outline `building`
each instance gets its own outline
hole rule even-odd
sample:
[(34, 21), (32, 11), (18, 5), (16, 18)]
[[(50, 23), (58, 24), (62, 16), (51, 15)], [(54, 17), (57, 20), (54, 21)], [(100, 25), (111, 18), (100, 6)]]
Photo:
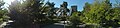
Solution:
[(77, 5), (73, 5), (72, 7), (71, 5), (72, 12), (77, 12)]

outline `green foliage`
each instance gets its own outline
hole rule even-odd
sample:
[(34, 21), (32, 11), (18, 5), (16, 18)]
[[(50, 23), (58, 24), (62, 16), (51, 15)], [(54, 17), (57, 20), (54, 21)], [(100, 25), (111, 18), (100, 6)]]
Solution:
[[(22, 3), (18, 2), (15, 3), (13, 2), (14, 3), (9, 6), (10, 14), (9, 12), (9, 17), (11, 17), (11, 20), (15, 20), (13, 24), (10, 24), (14, 27), (13, 28), (20, 26), (21, 27), (26, 27), (24, 26), (29, 25), (30, 26), (34, 24), (35, 25), (41, 25), (50, 24), (47, 22), (51, 22), (52, 23), (50, 19), (46, 16), (47, 14), (46, 15), (47, 12), (46, 11), (47, 7), (45, 6), (43, 2), (45, 0), (27, 0)], [(49, 7), (48, 6), (48, 8), (49, 8)]]
[[(82, 16), (80, 16), (80, 20), (86, 23), (86, 24), (97, 24), (97, 25), (103, 26), (103, 27), (107, 27), (107, 28), (109, 27), (112, 26), (112, 27), (118, 27), (120, 25), (118, 23), (119, 22), (119, 14), (120, 12), (119, 9), (118, 9), (119, 7), (114, 7), (112, 8), (112, 5), (109, 0), (101, 0), (101, 1), (100, 0), (96, 0), (93, 4), (89, 4), (89, 3), (87, 3), (85, 4), (84, 10), (90, 10), (88, 12), (84, 12), (82, 13)], [(88, 4), (86, 5), (86, 4)], [(88, 5), (90, 5), (88, 6)], [(89, 7), (87, 8), (87, 7)], [(87, 7), (86, 6), (87, 6)], [(89, 6), (90, 6), (90, 7)], [(112, 22), (112, 23), (111, 23)], [(105, 23), (105, 24), (104, 24)]]
[(79, 12), (73, 12), (71, 16), (70, 16), (68, 20), (71, 22), (72, 26), (72, 27), (76, 28), (78, 24), (79, 26), (81, 22), (82, 25), (82, 23), (79, 19), (81, 18), (79, 17), (81, 13)]
[(5, 16), (7, 16), (7, 10), (6, 9), (1, 7), (2, 6), (5, 4), (2, 0), (0, 0), (0, 22), (3, 22), (4, 19), (9, 18)]
[[(26, 0), (26, 1), (24, 1), (23, 3), (17, 2), (10, 5), (9, 7), (10, 13), (9, 15), (11, 17), (11, 20), (15, 20), (14, 23), (10, 25), (13, 25), (13, 28), (18, 26), (25, 27), (26, 25), (33, 25), (34, 24), (34, 25), (46, 25), (46, 24), (51, 24), (51, 23), (54, 23), (52, 21), (53, 18), (56, 18), (52, 15), (53, 14), (53, 11), (49, 11), (52, 10), (55, 7), (53, 6), (54, 5), (54, 3), (49, 3), (49, 2), (48, 3), (43, 3), (44, 2), (44, 0)], [(47, 16), (48, 14), (52, 14), (50, 16)], [(46, 5), (48, 5), (47, 7)], [(48, 4), (49, 3), (49, 4)], [(53, 4), (53, 5), (52, 4)]]
[[(58, 22), (53, 20), (54, 19), (55, 19), (59, 18), (65, 21), (67, 20), (71, 22), (71, 24), (75, 27), (80, 24), (83, 23), (87, 24), (86, 27), (91, 28), (96, 28), (101, 26), (106, 28), (113, 27), (115, 28), (120, 26), (120, 8), (118, 4), (118, 2), (115, 7), (112, 7), (112, 3), (111, 5), (110, 0), (95, 0), (95, 2), (90, 4), (91, 3), (86, 2), (84, 8), (83, 6), (84, 10), (81, 12), (73, 12), (71, 16), (67, 16), (67, 14), (65, 13), (69, 12), (69, 9), (67, 7), (67, 2), (64, 2), (63, 5), (62, 4), (60, 9), (62, 10), (60, 10), (62, 14), (61, 15), (60, 17), (54, 16), (56, 14), (57, 16), (56, 11), (58, 11), (54, 9), (57, 9), (53, 6), (56, 4), (52, 3), (49, 2), (45, 3), (44, 3), (44, 0), (27, 0), (22, 3), (18, 2), (14, 3), (9, 6), (10, 14), (9, 15), (13, 21), (14, 19), (16, 24), (14, 24), (12, 25), (19, 26), (21, 25), (22, 26), (34, 24), (37, 25), (35, 24), (39, 25), (43, 24), (42, 25), (51, 23), (56, 22)], [(7, 14), (7, 10), (1, 10), (4, 8), (0, 8), (0, 23), (4, 18), (8, 17), (5, 15)], [(2, 2), (0, 2), (0, 7), (3, 5), (5, 4)], [(63, 13), (62, 11), (63, 8)]]
[(82, 8), (84, 8), (83, 12), (88, 12), (90, 9), (91, 4), (90, 4), (87, 2), (86, 2), (84, 7)]

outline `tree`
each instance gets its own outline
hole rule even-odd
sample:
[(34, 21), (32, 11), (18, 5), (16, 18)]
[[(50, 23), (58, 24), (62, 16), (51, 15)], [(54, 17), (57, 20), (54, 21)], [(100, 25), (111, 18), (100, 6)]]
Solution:
[(77, 28), (77, 25), (79, 25), (83, 24), (83, 21), (82, 23), (80, 19), (79, 21), (80, 17), (79, 17), (81, 14), (81, 12), (73, 12), (71, 16), (70, 16), (68, 20), (71, 22), (73, 28)]
[(47, 12), (45, 10), (46, 8), (44, 7), (46, 7), (43, 2), (45, 0), (27, 0), (22, 3), (18, 2), (20, 1), (15, 1), (9, 6), (10, 12), (9, 16), (12, 18), (10, 19), (14, 21), (15, 22), (11, 23), (10, 27), (16, 28), (20, 27), (21, 28), (31, 28), (29, 27), (34, 28), (38, 27), (39, 28), (40, 25), (43, 25), (48, 24), (49, 20), (50, 21), (46, 15), (47, 14), (43, 12)]
[[(89, 7), (89, 8), (84, 8), (84, 9), (89, 9), (90, 8), (90, 11), (87, 12), (83, 12), (83, 15), (82, 16), (80, 16), (81, 19), (79, 19), (86, 23), (86, 24), (94, 24), (95, 25), (96, 24), (96, 25), (102, 25), (103, 27), (110, 27), (111, 26), (114, 27), (116, 23), (113, 21), (114, 19), (113, 18), (115, 16), (116, 17), (115, 15), (113, 14), (115, 11), (113, 11), (113, 9), (112, 9), (112, 5), (109, 0), (102, 0), (100, 1), (100, 0), (97, 0), (93, 4), (92, 3), (90, 7), (86, 5), (87, 3), (85, 4), (85, 7), (87, 6), (87, 7)], [(110, 23), (110, 22), (114, 22), (114, 23)], [(114, 25), (111, 25), (111, 24), (114, 24)], [(105, 26), (103, 26), (103, 25), (105, 25)], [(89, 4), (88, 4), (89, 5)], [(105, 23), (105, 24), (104, 24)]]
[(90, 9), (91, 4), (90, 4), (87, 2), (86, 2), (84, 7), (82, 8), (84, 8), (83, 12), (87, 12), (91, 10)]
[(2, 22), (8, 18), (7, 16), (8, 10), (7, 12), (6, 8), (1, 7), (6, 3), (1, 0), (0, 1), (0, 22)]

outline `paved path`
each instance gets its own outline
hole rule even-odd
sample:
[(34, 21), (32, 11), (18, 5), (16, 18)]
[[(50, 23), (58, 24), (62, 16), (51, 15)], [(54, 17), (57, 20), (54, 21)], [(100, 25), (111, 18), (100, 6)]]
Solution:
[[(54, 24), (47, 25), (40, 28), (65, 28), (65, 26), (70, 26), (66, 24), (63, 24), (63, 23), (54, 23)], [(14, 22), (9, 20), (10, 21), (4, 22), (0, 25), (0, 28), (1, 28), (7, 25), (8, 22)], [(79, 26), (83, 27), (84, 25), (79, 25)], [(66, 25), (64, 26), (64, 25)], [(39, 27), (39, 26), (38, 26)]]
[(0, 26), (0, 28), (4, 27), (5, 26), (7, 22), (3, 22)]
[(7, 22), (3, 22), (0, 26), (0, 28), (1, 28), (7, 25), (8, 22), (12, 22), (14, 21), (8, 20)]
[(50, 24), (52, 25), (48, 25), (41, 28), (64, 28), (64, 25), (60, 25)]

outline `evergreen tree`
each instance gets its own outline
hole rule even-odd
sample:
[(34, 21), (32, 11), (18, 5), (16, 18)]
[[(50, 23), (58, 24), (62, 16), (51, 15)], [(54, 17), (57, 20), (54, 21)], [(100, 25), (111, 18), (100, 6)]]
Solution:
[(1, 7), (6, 3), (2, 1), (4, 0), (0, 0), (0, 22), (6, 21), (5, 20), (9, 17), (7, 16), (8, 12), (6, 9), (6, 8)]

